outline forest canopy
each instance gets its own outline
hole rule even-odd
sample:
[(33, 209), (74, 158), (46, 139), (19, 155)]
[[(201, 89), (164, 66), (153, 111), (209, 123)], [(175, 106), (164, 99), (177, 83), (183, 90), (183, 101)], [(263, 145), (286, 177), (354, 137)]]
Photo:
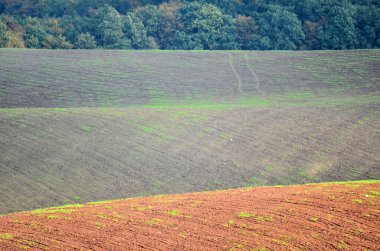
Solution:
[(72, 49), (136, 49), (233, 50), (237, 49), (248, 50), (276, 50), (367, 49), (380, 47), (380, 0), (305, 0), (301, 1), (291, 0), (286, 1), (276, 0), (201, 0), (197, 1), (123, 0), (0, 0), (0, 47), (23, 48)]

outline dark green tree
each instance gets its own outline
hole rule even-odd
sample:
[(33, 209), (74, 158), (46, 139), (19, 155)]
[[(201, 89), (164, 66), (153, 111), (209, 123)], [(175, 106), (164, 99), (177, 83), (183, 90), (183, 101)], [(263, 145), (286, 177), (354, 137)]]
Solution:
[(147, 34), (144, 25), (140, 19), (133, 13), (129, 13), (125, 18), (124, 23), (124, 31), (125, 37), (131, 41), (131, 45), (133, 49), (145, 49), (149, 48)]
[(4, 48), (8, 46), (9, 39), (7, 31), (7, 27), (1, 20), (0, 22), (0, 48)]
[(313, 50), (318, 48), (319, 44), (318, 38), (317, 37), (317, 33), (320, 26), (320, 23), (317, 23), (306, 20), (303, 25), (303, 29), (305, 34), (305, 38), (304, 42), (301, 46), (300, 48), (304, 50)]
[(305, 35), (300, 21), (295, 14), (290, 12), (283, 8), (279, 6), (272, 6), (268, 11), (262, 14), (258, 20), (259, 32), (260, 35), (255, 38), (254, 44), (256, 49), (260, 49), (267, 50), (265, 49), (278, 50), (295, 50), (299, 48), (305, 38)]
[(93, 26), (90, 31), (94, 36), (99, 46), (110, 49), (119, 48), (130, 48), (130, 41), (127, 41), (124, 37), (123, 31), (124, 25), (123, 18), (116, 10), (116, 9), (108, 5), (105, 5), (99, 9), (98, 9), (93, 17), (90, 21)]
[(160, 49), (171, 49), (175, 48), (175, 34), (177, 30), (183, 29), (183, 26), (179, 19), (179, 17), (176, 13), (180, 7), (179, 3), (175, 2), (165, 3), (160, 5), (158, 9), (159, 13), (159, 17), (157, 31), (157, 35), (153, 36), (159, 45)]
[(254, 49), (254, 45), (253, 42), (258, 34), (258, 27), (255, 21), (252, 17), (248, 16), (244, 16), (238, 15), (236, 19), (235, 24), (237, 32), (237, 42), (240, 49), (247, 50)]
[(48, 34), (45, 29), (42, 25), (39, 19), (35, 18), (27, 18), (26, 23), (26, 25), (24, 35), (24, 39), (26, 47), (31, 48), (44, 48), (44, 42), (48, 35)]
[(69, 49), (73, 48), (72, 44), (70, 42), (66, 41), (66, 38), (60, 35), (56, 36), (48, 35), (45, 39), (43, 43), (43, 48), (50, 49)]
[(356, 31), (358, 43), (358, 48), (373, 48), (376, 46), (380, 46), (380, 44), (376, 44), (376, 40), (380, 38), (380, 8), (373, 5), (365, 5), (363, 6), (358, 6), (356, 10), (355, 18), (356, 22)]
[(319, 41), (319, 49), (332, 49), (336, 50), (343, 49), (353, 49), (357, 44), (357, 38), (356, 34), (355, 21), (353, 17), (353, 8), (344, 6), (346, 7), (335, 6), (330, 9), (330, 12), (328, 17), (324, 24), (319, 28), (317, 37)]
[(95, 49), (96, 47), (96, 42), (95, 37), (88, 33), (80, 33), (76, 38), (74, 45), (74, 48), (77, 49)]
[(236, 29), (233, 18), (231, 16), (223, 14), (219, 8), (210, 4), (203, 4), (196, 2), (185, 5), (178, 10), (177, 14), (183, 25), (183, 29), (182, 29), (176, 33), (175, 42), (175, 47), (178, 49), (206, 49), (210, 50), (223, 49), (237, 49), (236, 38)]
[(136, 12), (137, 17), (141, 20), (144, 25), (147, 35), (148, 36), (155, 38), (155, 40), (158, 40), (159, 36), (158, 32), (159, 28), (160, 21), (162, 16), (162, 11), (156, 6), (152, 5), (148, 5), (146, 6), (138, 9)]

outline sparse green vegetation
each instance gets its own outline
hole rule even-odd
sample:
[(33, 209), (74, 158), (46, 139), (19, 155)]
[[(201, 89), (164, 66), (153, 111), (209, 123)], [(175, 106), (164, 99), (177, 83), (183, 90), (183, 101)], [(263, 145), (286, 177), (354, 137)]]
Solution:
[(374, 198), (378, 196), (380, 196), (380, 191), (369, 191), (368, 193), (370, 197)]
[(153, 208), (152, 206), (138, 206), (133, 208), (139, 211), (144, 211), (149, 210)]
[(250, 218), (254, 216), (254, 214), (245, 212), (239, 212), (237, 216), (239, 218)]
[(90, 132), (91, 131), (91, 127), (83, 125), (82, 126), (81, 125), (79, 129), (84, 132)]
[(154, 129), (146, 126), (139, 126), (139, 127), (143, 132), (147, 133), (151, 133), (153, 130)]
[(0, 234), (0, 239), (5, 240), (12, 240), (14, 238), (12, 234), (4, 233), (5, 234)]
[(360, 204), (364, 203), (363, 202), (363, 200), (361, 199), (352, 199), (352, 202)]
[(179, 210), (172, 210), (167, 213), (171, 216), (175, 216), (179, 215), (180, 211), (179, 213)]
[(340, 241), (337, 245), (337, 248), (340, 250), (344, 249), (345, 247), (346, 249), (346, 243), (344, 241)]
[(147, 221), (145, 221), (145, 224), (149, 226), (152, 226), (157, 225), (162, 222), (163, 222), (163, 220), (158, 218), (155, 218), (151, 219)]
[(56, 208), (49, 208), (45, 209), (37, 209), (30, 212), (32, 214), (37, 214), (35, 215), (44, 214), (52, 214), (59, 213), (66, 214), (70, 214), (76, 211), (74, 210), (76, 209), (72, 209)]
[(319, 218), (317, 217), (313, 217), (309, 219), (310, 221), (314, 222), (318, 222), (319, 220)]
[(229, 220), (227, 223), (223, 224), (223, 226), (228, 227), (229, 227), (235, 224), (234, 220)]
[(270, 216), (259, 216), (254, 218), (256, 219), (254, 220), (261, 222), (269, 221), (269, 222), (273, 221), (273, 218)]

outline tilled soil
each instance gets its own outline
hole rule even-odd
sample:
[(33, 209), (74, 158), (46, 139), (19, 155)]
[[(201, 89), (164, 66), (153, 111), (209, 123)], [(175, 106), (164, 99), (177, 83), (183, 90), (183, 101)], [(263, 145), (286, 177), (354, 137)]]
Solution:
[(90, 51), (14, 50), (0, 49), (0, 107), (86, 107), (123, 106), (169, 102), (180, 102), (193, 100), (208, 100), (221, 101), (234, 100), (254, 95), (283, 94), (292, 95), (296, 92), (313, 95), (322, 93), (337, 94), (379, 94), (380, 64), (379, 60), (380, 50), (323, 51), (257, 52), (240, 51), (232, 52), (215, 51), (211, 52), (179, 51), (154, 52), (150, 51), (116, 51), (102, 50)]
[(380, 104), (368, 106), (302, 107), (245, 107), (225, 109), (202, 109), (180, 108), (163, 109), (147, 108), (123, 108), (103, 109), (99, 108), (41, 109), (10, 109), (0, 113), (0, 214), (29, 210), (58, 205), (162, 194), (172, 194), (243, 187), (247, 186), (280, 185), (351, 180), (380, 179)]
[(174, 195), (168, 195), (101, 202), (83, 205), (70, 205), (13, 214), (0, 217), (0, 250), (144, 250), (310, 250), (380, 250), (380, 181), (370, 182), (358, 182), (300, 185), (285, 187), (263, 187)]

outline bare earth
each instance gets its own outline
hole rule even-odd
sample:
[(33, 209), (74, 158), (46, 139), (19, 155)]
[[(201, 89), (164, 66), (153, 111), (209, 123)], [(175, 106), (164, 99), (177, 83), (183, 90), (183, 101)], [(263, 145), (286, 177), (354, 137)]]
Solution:
[(285, 187), (262, 187), (187, 194), (158, 196), (94, 203), (83, 205), (74, 205), (23, 212), (0, 217), (0, 250), (80, 250), (84, 249), (97, 250), (154, 250), (275, 250), (380, 250), (380, 181), (301, 185)]

